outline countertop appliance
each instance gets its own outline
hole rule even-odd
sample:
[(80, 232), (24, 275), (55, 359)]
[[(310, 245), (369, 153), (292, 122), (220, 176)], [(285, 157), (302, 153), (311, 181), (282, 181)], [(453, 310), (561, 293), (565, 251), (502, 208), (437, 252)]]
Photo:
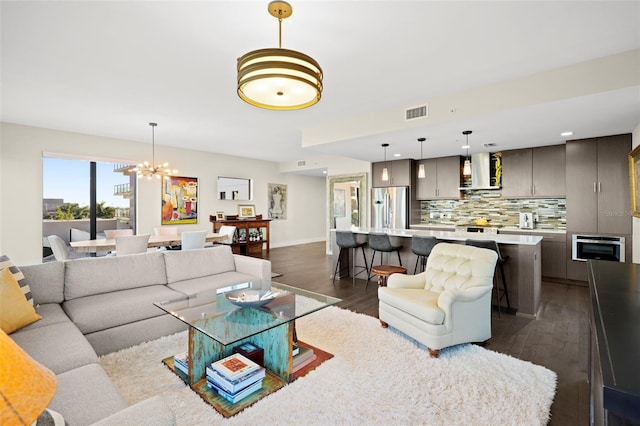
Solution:
[(533, 213), (527, 212), (525, 213), (520, 213), (519, 216), (519, 228), (522, 229), (533, 229), (534, 227), (534, 220)]
[(388, 229), (409, 229), (409, 187), (404, 186), (400, 187), (372, 188), (372, 208), (371, 225), (373, 228)]
[(498, 226), (489, 226), (467, 225), (457, 225), (455, 228), (455, 232), (470, 232), (481, 233), (494, 234), (498, 234)]
[(621, 262), (625, 262), (625, 237), (610, 236), (584, 235), (574, 234), (572, 237), (572, 260), (581, 261), (586, 261), (589, 259), (597, 259)]

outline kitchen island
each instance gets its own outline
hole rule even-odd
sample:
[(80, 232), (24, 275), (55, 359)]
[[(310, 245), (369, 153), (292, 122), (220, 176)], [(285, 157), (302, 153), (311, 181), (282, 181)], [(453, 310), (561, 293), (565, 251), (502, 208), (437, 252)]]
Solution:
[[(533, 235), (492, 234), (430, 230), (406, 229), (380, 229), (360, 227), (351, 228), (359, 241), (366, 241), (369, 232), (383, 232), (388, 234), (393, 243), (402, 243), (403, 247), (400, 251), (403, 266), (407, 267), (409, 274), (413, 273), (416, 260), (416, 256), (411, 249), (411, 239), (412, 235), (425, 236), (433, 236), (444, 242), (459, 243), (464, 244), (466, 239), (493, 240), (497, 242), (503, 257), (509, 257), (504, 266), (511, 305), (516, 311), (516, 315), (531, 318), (537, 318), (540, 305), (541, 281), (541, 245), (542, 237)], [(343, 250), (341, 266), (337, 276), (348, 276), (351, 270), (351, 251)], [(337, 260), (339, 249), (335, 242), (335, 230), (331, 230), (331, 246), (334, 265)], [(397, 258), (395, 252), (390, 259), (385, 252), (383, 259), (386, 264), (397, 264)], [(368, 264), (371, 259), (372, 253), (371, 249), (365, 248)], [(362, 265), (361, 253), (357, 258), (357, 265)], [(379, 264), (380, 255), (376, 255), (376, 264)]]

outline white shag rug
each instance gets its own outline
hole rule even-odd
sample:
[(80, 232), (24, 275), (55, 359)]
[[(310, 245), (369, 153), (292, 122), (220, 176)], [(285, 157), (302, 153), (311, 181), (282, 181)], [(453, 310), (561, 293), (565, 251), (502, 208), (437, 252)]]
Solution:
[(401, 334), (381, 327), (378, 319), (335, 307), (328, 307), (296, 321), (298, 338), (333, 354), (334, 358), (330, 359), (308, 374), (256, 403), (233, 417), (226, 419), (206, 403), (163, 365), (161, 360), (187, 349), (187, 331), (101, 357), (101, 363), (129, 403), (133, 404), (159, 394), (173, 410), (180, 426), (223, 424), (233, 425), (266, 424), (291, 425), (331, 424), (368, 425), (542, 425), (547, 424), (556, 386), (556, 374), (543, 367), (473, 345), (461, 345), (443, 350), (438, 359), (430, 358), (426, 348)]

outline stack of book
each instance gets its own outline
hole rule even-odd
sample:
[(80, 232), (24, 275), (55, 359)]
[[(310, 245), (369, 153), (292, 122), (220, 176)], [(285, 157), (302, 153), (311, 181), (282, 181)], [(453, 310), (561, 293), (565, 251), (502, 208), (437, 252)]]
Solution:
[(234, 354), (215, 362), (206, 368), (207, 384), (210, 388), (232, 403), (238, 402), (262, 388), (262, 382), (267, 370), (239, 353)]
[(308, 365), (317, 359), (317, 355), (314, 353), (313, 349), (298, 343), (295, 343), (293, 349), (292, 353), (293, 355), (292, 360), (293, 374), (299, 370)]
[(186, 375), (188, 375), (188, 352), (183, 352), (174, 356), (174, 368), (179, 371), (185, 374)]

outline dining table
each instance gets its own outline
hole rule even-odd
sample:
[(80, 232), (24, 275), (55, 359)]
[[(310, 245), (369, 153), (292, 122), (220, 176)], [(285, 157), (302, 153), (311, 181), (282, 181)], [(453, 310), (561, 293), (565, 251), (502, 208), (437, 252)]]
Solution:
[[(103, 238), (102, 239), (75, 241), (71, 242), (70, 244), (75, 253), (93, 253), (115, 251), (116, 249), (116, 244), (115, 239), (107, 239)], [(181, 245), (181, 234), (175, 234), (173, 235), (151, 235), (148, 242), (148, 247), (150, 248), (170, 246), (177, 246)], [(229, 236), (217, 233), (208, 233), (205, 240), (207, 242), (212, 242), (226, 240)]]

